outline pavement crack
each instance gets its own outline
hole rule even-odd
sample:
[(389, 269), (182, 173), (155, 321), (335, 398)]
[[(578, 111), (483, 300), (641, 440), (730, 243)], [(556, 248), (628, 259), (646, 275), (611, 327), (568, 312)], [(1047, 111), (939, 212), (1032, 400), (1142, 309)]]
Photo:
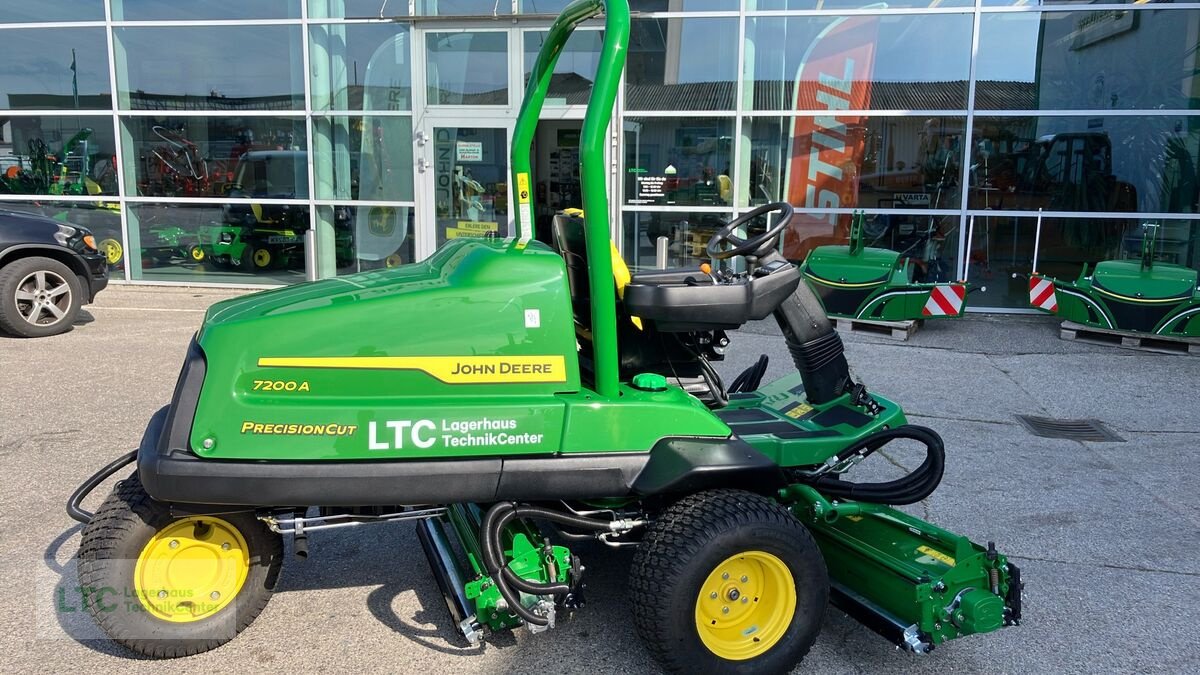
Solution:
[(1125, 571), (1143, 572), (1169, 574), (1193, 577), (1200, 577), (1200, 572), (1194, 572), (1147, 567), (1132, 565), (1120, 565), (1111, 563), (1095, 562), (1080, 562), (1014, 554), (1009, 553), (1005, 556), (1010, 559), (1069, 565), (1088, 566)]
[(1012, 421), (992, 420), (962, 417), (945, 416), (921, 413), (913, 413), (906, 410), (905, 415), (910, 418), (920, 418), (968, 422), (1007, 426), (1019, 426), (1018, 422)]

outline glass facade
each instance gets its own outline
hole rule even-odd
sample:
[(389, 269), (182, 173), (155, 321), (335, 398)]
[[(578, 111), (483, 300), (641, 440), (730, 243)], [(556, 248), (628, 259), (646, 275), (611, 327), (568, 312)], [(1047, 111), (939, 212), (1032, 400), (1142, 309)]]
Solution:
[[(783, 239), (784, 254), (797, 261), (817, 245), (846, 241), (852, 212), (865, 209), (868, 243), (901, 251), (924, 281), (969, 278), (989, 290), (971, 296), (973, 307), (1022, 308), (1027, 292), (1011, 273), (1030, 269), (1038, 212), (1043, 214), (1039, 267), (1071, 278), (1087, 263), (1134, 255), (1143, 222), (1159, 223), (1160, 258), (1197, 268), (1200, 259), (1200, 3), (986, 0), (634, 0), (628, 63), (610, 134), (613, 237), (634, 269), (651, 267), (661, 237), (672, 265), (697, 263), (710, 234), (723, 222), (763, 203), (784, 199), (802, 210)], [(8, 49), (0, 78), (0, 206), (78, 222), (95, 230), (119, 281), (156, 283), (283, 284), (414, 262), (451, 238), (511, 235), (510, 135), (532, 63), (563, 0), (194, 0), (67, 0), (39, 3), (0, 0), (0, 36)], [(543, 227), (557, 210), (580, 206), (578, 138), (603, 33), (595, 21), (575, 33), (558, 61), (534, 146), (535, 222)]]

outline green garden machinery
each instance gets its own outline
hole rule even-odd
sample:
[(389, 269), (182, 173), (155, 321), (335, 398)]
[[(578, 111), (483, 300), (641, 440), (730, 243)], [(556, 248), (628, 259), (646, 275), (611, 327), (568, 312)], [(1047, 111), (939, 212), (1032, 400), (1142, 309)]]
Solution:
[[(310, 534), (330, 528), (412, 520), (460, 634), (472, 643), (515, 626), (543, 632), (583, 605), (582, 540), (635, 547), (629, 582), (633, 621), (651, 656), (669, 671), (778, 672), (795, 667), (816, 640), (828, 601), (913, 653), (1021, 620), (1021, 573), (1002, 553), (892, 508), (928, 498), (941, 481), (947, 456), (934, 430), (909, 424), (899, 405), (853, 381), (838, 337), (796, 268), (776, 251), (794, 210), (783, 202), (760, 207), (718, 230), (705, 247), (709, 256), (739, 270), (665, 269), (631, 275), (611, 253), (605, 141), (631, 30), (627, 0), (576, 0), (554, 21), (536, 62), (513, 135), (511, 165), (517, 230), (510, 239), (451, 239), (424, 262), (296, 285), (223, 301), (211, 307), (189, 348), (170, 404), (153, 415), (139, 448), (94, 474), (68, 500), (68, 513), (84, 523), (78, 572), (90, 612), (110, 638), (141, 655), (176, 658), (214, 649), (248, 626), (266, 604), (279, 577), (286, 535), (299, 556), (308, 556)], [(556, 216), (550, 228), (534, 229), (530, 149), (557, 57), (576, 26), (604, 13), (603, 45), (580, 139), (584, 217)], [(727, 331), (768, 316), (777, 320), (796, 372), (763, 385), (763, 359), (725, 386), (712, 366), (733, 346)], [(851, 469), (893, 440), (925, 448), (923, 463), (903, 478), (883, 482), (851, 481)], [(137, 465), (93, 514), (81, 502), (98, 484), (130, 463)], [(771, 213), (779, 216), (767, 231), (742, 240), (735, 228)]]
[(1075, 323), (1104, 330), (1154, 336), (1200, 338), (1200, 290), (1197, 270), (1180, 265), (1155, 261), (1159, 226), (1155, 223), (1143, 224), (1139, 259), (1099, 261), (1090, 271), (1085, 263), (1076, 281), (1061, 280), (1038, 272), (1038, 250), (1040, 246), (1042, 218), (1039, 212), (1035, 238), (1035, 249), (1029, 281), (1029, 301), (1031, 306)]
[(864, 238), (865, 212), (853, 214), (848, 243), (844, 245), (825, 245), (814, 248), (800, 265), (804, 280), (820, 300), (827, 316), (857, 320), (894, 321), (957, 318), (964, 314), (970, 289), (965, 281), (925, 283), (914, 281), (914, 268), (911, 260), (894, 250), (865, 246)]

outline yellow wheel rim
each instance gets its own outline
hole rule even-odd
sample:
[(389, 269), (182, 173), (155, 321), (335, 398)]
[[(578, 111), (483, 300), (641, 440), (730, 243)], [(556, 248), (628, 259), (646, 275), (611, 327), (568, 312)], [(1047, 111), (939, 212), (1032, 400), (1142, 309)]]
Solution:
[(120, 243), (113, 239), (106, 239), (100, 242), (100, 250), (104, 252), (108, 265), (115, 265), (121, 260), (123, 253), (123, 249)]
[(265, 249), (256, 249), (253, 255), (253, 260), (256, 266), (262, 268), (267, 267), (271, 261), (271, 254), (269, 250)]
[(402, 257), (398, 254), (393, 254), (385, 257), (385, 266), (388, 268), (392, 268), (400, 266), (402, 263)]
[(768, 651), (784, 636), (794, 617), (797, 601), (794, 578), (785, 563), (775, 555), (760, 551), (747, 551), (727, 558), (710, 573), (701, 586), (695, 609), (696, 628), (702, 643), (714, 654), (725, 659), (738, 661), (754, 658)]
[(139, 555), (134, 572), (134, 590), (143, 607), (156, 618), (181, 623), (197, 621), (216, 614), (234, 600), (244, 583), (249, 571), (249, 553), (246, 541), (236, 527), (221, 519), (208, 516), (195, 516), (172, 522), (153, 536)]
[(199, 246), (193, 246), (190, 251), (190, 254), (193, 260), (199, 262), (204, 260), (205, 256), (205, 252), (203, 248)]

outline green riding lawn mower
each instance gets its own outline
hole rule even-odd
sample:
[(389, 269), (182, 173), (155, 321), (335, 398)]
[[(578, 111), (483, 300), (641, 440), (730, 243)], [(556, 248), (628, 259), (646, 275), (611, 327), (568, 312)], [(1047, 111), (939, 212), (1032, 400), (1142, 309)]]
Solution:
[[(171, 403), (153, 415), (139, 448), (94, 474), (69, 498), (68, 513), (84, 523), (78, 574), (92, 616), (112, 639), (143, 655), (174, 658), (214, 649), (248, 626), (265, 606), (279, 577), (287, 535), (297, 556), (306, 556), (311, 531), (412, 520), (460, 635), (471, 642), (519, 625), (540, 633), (582, 606), (585, 566), (573, 547), (583, 540), (635, 547), (629, 582), (635, 624), (650, 653), (669, 671), (777, 672), (794, 667), (814, 644), (828, 601), (905, 649), (922, 653), (953, 639), (1016, 624), (1021, 616), (1021, 573), (1003, 554), (893, 508), (923, 500), (940, 484), (946, 459), (941, 438), (930, 429), (909, 424), (900, 406), (851, 380), (841, 342), (796, 268), (777, 252), (793, 208), (781, 203), (761, 207), (716, 231), (706, 249), (726, 270), (668, 269), (628, 276), (611, 254), (603, 143), (631, 30), (627, 0), (577, 0), (554, 22), (536, 63), (514, 133), (512, 160), (519, 236), (509, 239), (454, 239), (421, 263), (263, 292), (214, 304), (190, 346)], [(529, 150), (557, 56), (576, 25), (604, 12), (604, 43), (580, 142), (585, 218), (557, 215), (548, 231), (534, 232)], [(731, 346), (726, 331), (774, 316), (797, 370), (763, 386), (764, 358), (725, 386), (712, 367)], [(849, 480), (850, 469), (897, 439), (924, 447), (926, 458), (910, 475), (881, 483)], [(118, 484), (94, 514), (82, 509), (82, 499), (107, 478), (134, 461), (137, 470)], [(737, 228), (773, 212), (779, 216), (768, 230), (742, 239)]]

